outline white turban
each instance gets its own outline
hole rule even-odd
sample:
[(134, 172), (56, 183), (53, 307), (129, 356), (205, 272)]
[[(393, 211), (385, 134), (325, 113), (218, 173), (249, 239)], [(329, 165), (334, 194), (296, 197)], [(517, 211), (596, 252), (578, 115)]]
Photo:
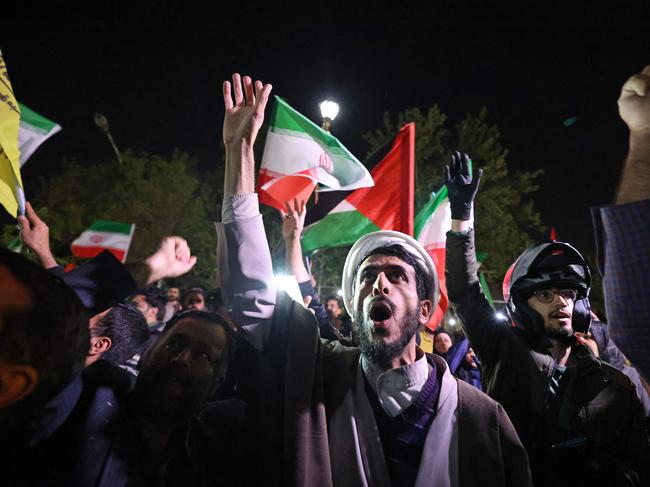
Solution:
[(413, 257), (424, 273), (428, 292), (427, 298), (433, 303), (432, 310), (436, 308), (439, 296), (439, 284), (436, 270), (431, 258), (422, 245), (413, 238), (403, 233), (395, 231), (383, 230), (364, 235), (353, 245), (348, 254), (344, 265), (342, 279), (343, 301), (348, 314), (352, 317), (354, 307), (353, 282), (355, 272), (363, 260), (375, 249), (390, 246), (395, 244), (399, 245)]

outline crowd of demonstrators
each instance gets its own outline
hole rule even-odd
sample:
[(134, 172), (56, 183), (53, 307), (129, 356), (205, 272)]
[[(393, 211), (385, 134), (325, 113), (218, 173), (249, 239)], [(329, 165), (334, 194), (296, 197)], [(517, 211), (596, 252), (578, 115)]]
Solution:
[[(304, 302), (298, 303), (276, 288), (271, 258), (255, 191), (254, 146), (272, 86), (237, 75), (223, 84), (225, 167), (221, 222), (217, 223), (219, 287), (207, 293), (203, 288), (155, 287), (158, 282), (187, 274), (197, 262), (184, 238), (170, 236), (143, 262), (122, 264), (107, 251), (66, 273), (49, 251), (49, 229), (28, 203), (20, 220), (22, 241), (37, 255), (40, 267), (19, 255), (0, 248), (0, 477), (2, 485), (138, 486), (142, 485), (461, 486), (547, 485), (551, 486), (650, 485), (650, 447), (641, 399), (648, 401), (648, 317), (647, 283), (650, 171), (650, 67), (626, 81), (619, 101), (620, 113), (630, 129), (630, 148), (615, 206), (594, 211), (610, 326), (592, 319), (589, 301), (592, 273), (579, 251), (566, 242), (546, 242), (526, 248), (514, 264), (505, 299), (512, 325), (496, 318), (478, 283), (473, 231), (468, 223), (481, 175), (472, 177), (468, 155), (455, 152), (445, 174), (453, 227), (447, 236), (447, 290), (466, 334), (455, 334), (441, 328), (431, 334), (431, 353), (424, 353), (417, 340), (438, 304), (439, 283), (435, 265), (423, 247), (410, 236), (394, 231), (377, 231), (361, 237), (349, 251), (342, 272), (342, 299), (330, 295), (322, 303), (303, 259), (300, 240), (306, 210), (304, 202), (287, 202), (282, 225), (287, 270), (298, 282)], [(639, 371), (640, 375), (615, 346), (619, 345)]]
[[(438, 280), (433, 262), (420, 244), (400, 232), (380, 231), (363, 236), (350, 250), (343, 269), (343, 301), (357, 328), (359, 347), (347, 347), (336, 341), (321, 341), (311, 312), (275, 289), (271, 259), (255, 192), (253, 143), (263, 120), (263, 107), (271, 87), (234, 74), (232, 84), (224, 82), (226, 160), (222, 222), (217, 227), (219, 239), (218, 260), (223, 297), (235, 321), (242, 329), (241, 338), (250, 342), (251, 361), (246, 379), (249, 388), (269, 390), (261, 404), (259, 394), (248, 399), (245, 423), (258, 425), (244, 444), (246, 457), (261, 449), (270, 453), (255, 461), (262, 474), (256, 480), (274, 484), (349, 485), (477, 485), (485, 480), (480, 472), (491, 472), (487, 485), (530, 485), (527, 455), (501, 406), (473, 387), (454, 379), (442, 358), (425, 355), (416, 345), (415, 335), (419, 327), (427, 323), (438, 297)], [(297, 280), (308, 281), (308, 274)], [(283, 422), (271, 417), (279, 414)]]

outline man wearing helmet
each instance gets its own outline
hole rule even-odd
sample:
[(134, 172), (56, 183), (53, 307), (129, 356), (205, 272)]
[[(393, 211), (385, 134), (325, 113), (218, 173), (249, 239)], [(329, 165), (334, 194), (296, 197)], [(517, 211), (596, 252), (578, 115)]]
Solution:
[(472, 179), (468, 155), (453, 153), (451, 166), (444, 168), (452, 215), (452, 229), (447, 236), (447, 289), (472, 346), (482, 360), (486, 392), (504, 406), (529, 453), (535, 485), (647, 485), (650, 456), (641, 407), (630, 381), (620, 372), (596, 358), (588, 347), (580, 342), (575, 333), (588, 331), (590, 321), (589, 294), (591, 284), (589, 267), (578, 251), (569, 244), (554, 241), (533, 245), (522, 253), (506, 276), (504, 294), (512, 326), (497, 317), (482, 293), (478, 282), (473, 230), (468, 225), (482, 170)]

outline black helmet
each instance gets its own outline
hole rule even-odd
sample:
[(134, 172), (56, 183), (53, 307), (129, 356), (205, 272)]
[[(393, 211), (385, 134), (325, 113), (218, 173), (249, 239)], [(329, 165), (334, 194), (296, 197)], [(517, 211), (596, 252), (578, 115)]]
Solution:
[(587, 333), (591, 320), (590, 306), (588, 298), (591, 284), (590, 270), (582, 255), (572, 246), (566, 243), (556, 241), (534, 244), (523, 252), (515, 262), (509, 275), (509, 282), (504, 282), (504, 298), (507, 302), (508, 313), (514, 325), (528, 332), (541, 336), (544, 332), (543, 318), (528, 305), (528, 300), (537, 289), (551, 287), (575, 289), (578, 293), (572, 315), (572, 327), (574, 331)]

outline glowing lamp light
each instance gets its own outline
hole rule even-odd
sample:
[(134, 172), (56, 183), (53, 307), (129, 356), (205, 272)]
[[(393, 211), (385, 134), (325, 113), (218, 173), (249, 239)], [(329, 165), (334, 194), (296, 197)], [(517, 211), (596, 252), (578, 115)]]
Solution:
[(339, 112), (339, 104), (333, 101), (325, 100), (319, 104), (321, 115), (324, 119), (334, 120)]
[(454, 318), (449, 318), (448, 320), (448, 324), (451, 325), (455, 325), (457, 322), (458, 321)]
[(284, 291), (294, 300), (303, 305), (304, 305), (303, 299), (300, 290), (298, 283), (296, 279), (293, 275), (275, 275), (274, 278), (276, 288)]
[(506, 320), (507, 318), (505, 314), (501, 312), (496, 312), (495, 315), (496, 318), (500, 320)]
[(337, 295), (341, 297), (343, 296), (343, 291), (342, 289), (338, 289), (337, 291)]

